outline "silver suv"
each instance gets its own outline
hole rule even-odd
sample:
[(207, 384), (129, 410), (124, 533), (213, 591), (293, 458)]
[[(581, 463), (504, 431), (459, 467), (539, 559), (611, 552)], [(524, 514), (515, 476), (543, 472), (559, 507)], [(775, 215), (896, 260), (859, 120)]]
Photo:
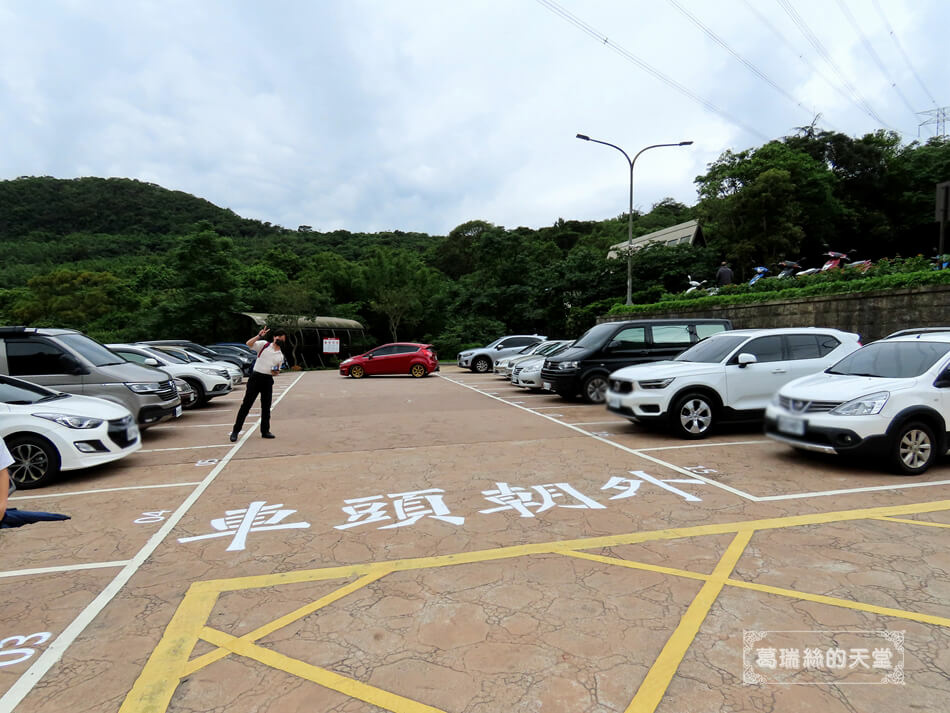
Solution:
[(536, 335), (509, 335), (495, 340), (484, 347), (463, 351), (458, 354), (457, 362), (459, 367), (466, 368), (478, 373), (487, 373), (492, 372), (494, 363), (499, 359), (511, 356), (521, 351), (524, 347), (534, 345), (545, 340), (546, 336)]
[(17, 327), (0, 327), (0, 373), (12, 376), (59, 391), (102, 398), (124, 406), (132, 413), (141, 428), (181, 415), (181, 400), (168, 374), (160, 370), (126, 361), (83, 333), (68, 329)]

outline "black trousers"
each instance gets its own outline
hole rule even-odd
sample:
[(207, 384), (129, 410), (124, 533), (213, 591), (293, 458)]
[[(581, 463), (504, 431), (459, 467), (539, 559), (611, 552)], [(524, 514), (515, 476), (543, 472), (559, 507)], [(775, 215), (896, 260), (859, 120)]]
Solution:
[(274, 380), (273, 376), (252, 371), (246, 385), (245, 394), (236, 419), (232, 432), (239, 433), (250, 410), (258, 395), (261, 397), (261, 433), (270, 432), (270, 413)]

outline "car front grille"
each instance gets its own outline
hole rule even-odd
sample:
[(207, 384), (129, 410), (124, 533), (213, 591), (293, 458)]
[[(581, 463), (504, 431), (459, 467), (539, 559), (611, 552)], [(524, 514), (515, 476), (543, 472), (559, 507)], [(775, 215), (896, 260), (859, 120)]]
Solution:
[(634, 383), (615, 379), (609, 379), (609, 386), (611, 391), (622, 394), (631, 393), (633, 389), (633, 384)]
[(838, 401), (814, 401), (794, 399), (780, 395), (779, 400), (780, 406), (789, 411), (799, 413), (821, 413), (828, 412), (832, 410), (843, 403)]
[(177, 390), (172, 381), (159, 382), (159, 389), (156, 395), (163, 401), (175, 399), (177, 395)]
[(131, 416), (127, 416), (121, 419), (117, 419), (108, 421), (108, 434), (110, 439), (121, 448), (125, 448), (133, 444), (138, 440), (138, 435), (129, 440), (128, 436), (128, 431), (129, 427), (134, 425), (134, 421)]

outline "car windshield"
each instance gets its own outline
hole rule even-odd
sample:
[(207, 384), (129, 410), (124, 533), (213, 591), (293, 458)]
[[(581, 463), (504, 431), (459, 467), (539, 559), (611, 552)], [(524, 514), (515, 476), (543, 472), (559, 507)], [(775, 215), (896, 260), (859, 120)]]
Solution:
[(748, 336), (739, 336), (729, 335), (718, 337), (710, 337), (698, 343), (675, 357), (674, 361), (680, 361), (702, 363), (718, 363), (722, 361), (744, 342), (748, 339)]
[(533, 353), (538, 350), (539, 345), (535, 344), (527, 346), (520, 350), (517, 354), (521, 355), (525, 355)]
[(604, 323), (591, 328), (580, 337), (572, 346), (586, 348), (592, 348), (601, 346), (609, 335), (613, 333), (617, 327), (617, 323)]
[(61, 393), (52, 391), (31, 383), (5, 378), (0, 378), (0, 402), (13, 405), (26, 405), (44, 402), (68, 397), (68, 394)]
[(172, 356), (180, 359), (188, 363), (201, 361), (201, 359), (197, 356), (184, 351), (179, 351), (156, 346), (152, 348), (164, 355)]
[(571, 346), (573, 346), (573, 342), (563, 342), (557, 346), (554, 350), (548, 353), (547, 356), (553, 356), (558, 354), (564, 351)]
[(65, 344), (79, 353), (92, 364), (98, 367), (125, 363), (126, 362), (101, 344), (83, 334), (74, 333), (58, 335), (58, 338)]
[(172, 364), (188, 364), (186, 360), (180, 358), (176, 355), (166, 352), (162, 352), (155, 350), (143, 349), (144, 352), (162, 361)]
[(910, 378), (919, 376), (925, 372), (950, 351), (950, 343), (940, 342), (927, 342), (916, 340), (910, 342), (891, 342), (883, 341), (870, 344), (847, 356), (825, 372), (834, 374), (888, 378)]

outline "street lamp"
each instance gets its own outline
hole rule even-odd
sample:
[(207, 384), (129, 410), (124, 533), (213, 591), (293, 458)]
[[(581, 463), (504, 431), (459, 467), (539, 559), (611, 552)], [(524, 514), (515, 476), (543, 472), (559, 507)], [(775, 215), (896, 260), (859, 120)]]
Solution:
[(647, 150), (662, 147), (690, 146), (694, 141), (683, 141), (676, 143), (669, 143), (650, 145), (640, 150), (631, 160), (627, 153), (620, 147), (610, 143), (590, 138), (589, 136), (578, 133), (576, 138), (601, 144), (615, 148), (623, 154), (629, 164), (630, 174), (628, 225), (627, 266), (627, 282), (626, 305), (632, 304), (632, 222), (633, 200), (633, 173), (634, 165), (638, 157)]

